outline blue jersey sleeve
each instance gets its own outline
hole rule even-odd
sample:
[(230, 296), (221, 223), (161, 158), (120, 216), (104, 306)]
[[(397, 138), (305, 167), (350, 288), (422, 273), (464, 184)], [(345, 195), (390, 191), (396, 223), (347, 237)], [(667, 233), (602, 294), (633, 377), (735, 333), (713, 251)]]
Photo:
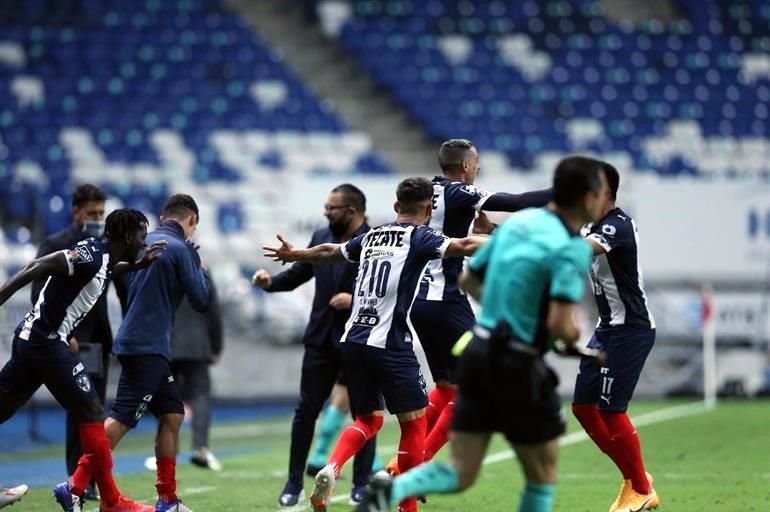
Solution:
[(443, 258), (447, 248), (451, 241), (451, 239), (426, 226), (418, 226), (413, 233), (411, 242), (413, 250), (422, 257), (426, 259), (438, 259)]
[(200, 312), (205, 312), (210, 302), (209, 283), (209, 278), (207, 273), (201, 266), (199, 254), (190, 243), (186, 243), (176, 251), (176, 261), (183, 289), (191, 306), (196, 310)]
[(617, 248), (626, 246), (633, 245), (635, 240), (635, 236), (633, 224), (629, 218), (618, 215), (610, 215), (603, 220), (598, 224), (592, 227), (590, 232), (587, 238), (593, 240), (597, 243), (608, 253)]
[(480, 188), (473, 185), (469, 185), (460, 183), (453, 183), (452, 186), (448, 187), (445, 193), (447, 202), (447, 209), (460, 208), (471, 208), (476, 210), (480, 210), (485, 200), (490, 196), (487, 192)]
[(549, 294), (551, 299), (567, 302), (579, 302), (583, 297), (585, 281), (592, 256), (591, 246), (581, 238), (576, 237), (549, 258), (551, 277), (551, 281)]
[(346, 243), (341, 246), (341, 250), (344, 258), (350, 262), (356, 262), (360, 261), (361, 253), (362, 252), (363, 240), (366, 234), (362, 234), (357, 237), (350, 240)]

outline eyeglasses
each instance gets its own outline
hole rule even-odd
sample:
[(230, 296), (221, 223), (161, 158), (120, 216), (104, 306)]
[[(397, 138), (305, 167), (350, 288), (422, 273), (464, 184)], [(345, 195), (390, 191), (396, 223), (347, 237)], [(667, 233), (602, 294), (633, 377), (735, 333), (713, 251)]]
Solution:
[(327, 212), (333, 211), (338, 209), (347, 208), (350, 206), (348, 205), (333, 205), (325, 204), (324, 207), (324, 211)]

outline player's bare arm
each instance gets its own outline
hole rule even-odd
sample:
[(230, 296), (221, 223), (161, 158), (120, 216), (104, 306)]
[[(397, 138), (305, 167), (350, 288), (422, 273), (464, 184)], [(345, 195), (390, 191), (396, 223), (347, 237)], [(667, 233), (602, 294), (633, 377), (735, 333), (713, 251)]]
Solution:
[(29, 263), (0, 287), (0, 305), (2, 305), (20, 289), (32, 281), (45, 278), (56, 275), (61, 276), (65, 276), (69, 275), (69, 265), (63, 251), (59, 251), (34, 260)]
[(446, 250), (445, 257), (456, 257), (471, 256), (484, 243), (489, 240), (489, 237), (481, 235), (473, 235), (463, 238), (456, 238), (452, 239)]
[(281, 247), (273, 247), (263, 246), (264, 256), (283, 263), (302, 261), (310, 263), (314, 263), (331, 264), (345, 261), (341, 248), (341, 244), (325, 243), (310, 248), (302, 249), (295, 249), (293, 245), (281, 235), (277, 235), (277, 239), (281, 242)]
[(592, 248), (593, 254), (596, 256), (607, 253), (607, 249), (600, 244), (594, 239), (590, 237), (587, 237), (586, 240)]
[(112, 271), (113, 277), (117, 277), (126, 273), (131, 272), (145, 268), (150, 265), (163, 254), (167, 246), (167, 241), (163, 240), (154, 242), (151, 246), (149, 246), (146, 250), (141, 258), (134, 262), (119, 262), (114, 265)]
[(585, 357), (593, 360), (595, 365), (602, 366), (605, 360), (605, 353), (596, 350), (575, 345), (580, 336), (580, 331), (575, 321), (578, 304), (556, 300), (551, 300), (549, 304), (549, 310), (547, 322), (547, 326), (550, 333), (560, 341), (556, 346), (557, 352), (561, 355), (566, 356)]
[(483, 282), (479, 276), (466, 268), (459, 278), (459, 284), (462, 289), (477, 301), (480, 301), (483, 293)]

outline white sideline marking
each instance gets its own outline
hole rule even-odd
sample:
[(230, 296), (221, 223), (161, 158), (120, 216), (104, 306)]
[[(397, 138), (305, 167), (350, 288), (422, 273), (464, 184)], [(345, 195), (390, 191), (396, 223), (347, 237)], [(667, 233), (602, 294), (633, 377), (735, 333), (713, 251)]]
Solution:
[[(714, 408), (710, 407), (703, 402), (697, 402), (676, 406), (668, 407), (630, 418), (635, 427), (639, 427), (663, 422), (675, 419), (692, 416), (706, 412)], [(483, 465), (493, 464), (514, 458), (516, 454), (511, 450), (506, 450), (487, 456), (483, 461)], [(560, 441), (560, 446), (567, 446), (579, 443), (589, 439), (585, 432), (579, 431), (563, 436)], [(283, 512), (301, 512), (309, 509), (309, 504), (298, 505), (291, 508), (279, 508), (278, 511)], [(346, 500), (350, 497), (346, 494), (333, 496), (329, 500), (330, 503), (335, 503)]]

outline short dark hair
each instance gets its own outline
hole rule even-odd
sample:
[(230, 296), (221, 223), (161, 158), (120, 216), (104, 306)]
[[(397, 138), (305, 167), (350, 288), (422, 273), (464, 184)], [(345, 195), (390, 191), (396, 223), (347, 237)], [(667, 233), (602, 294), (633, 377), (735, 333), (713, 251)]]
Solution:
[(92, 184), (87, 183), (77, 186), (73, 192), (72, 199), (72, 207), (82, 207), (87, 203), (92, 201), (101, 202), (106, 202), (106, 194), (98, 187)]
[(468, 151), (475, 147), (472, 141), (465, 139), (450, 139), (442, 143), (438, 153), (438, 163), (443, 172), (451, 171), (455, 171), (460, 169), (463, 161), (465, 160)]
[(417, 204), (424, 201), (431, 200), (433, 195), (433, 185), (429, 180), (419, 177), (411, 177), (403, 180), (398, 184), (396, 194), (398, 202), (401, 208), (402, 213), (412, 214), (417, 212)]
[(141, 211), (133, 209), (116, 209), (109, 214), (105, 221), (105, 225), (104, 236), (108, 239), (113, 241), (124, 240), (142, 227), (146, 228), (149, 223), (147, 218)]
[(617, 192), (619, 187), (619, 183), (620, 179), (618, 170), (611, 164), (605, 161), (601, 161), (601, 166), (606, 178), (611, 194), (612, 199), (615, 200), (617, 199)]
[(362, 213), (366, 213), (366, 198), (363, 192), (357, 187), (349, 183), (345, 183), (335, 187), (331, 192), (334, 193), (338, 193), (342, 194), (345, 204)]
[(560, 161), (555, 171), (553, 180), (554, 200), (557, 206), (568, 209), (576, 207), (588, 192), (597, 192), (601, 187), (601, 180), (599, 172), (603, 169), (603, 163), (596, 159), (578, 156), (571, 156)]
[(199, 217), (199, 210), (197, 204), (193, 198), (186, 194), (176, 194), (169, 197), (164, 206), (162, 215), (165, 217), (185, 218), (193, 214)]

